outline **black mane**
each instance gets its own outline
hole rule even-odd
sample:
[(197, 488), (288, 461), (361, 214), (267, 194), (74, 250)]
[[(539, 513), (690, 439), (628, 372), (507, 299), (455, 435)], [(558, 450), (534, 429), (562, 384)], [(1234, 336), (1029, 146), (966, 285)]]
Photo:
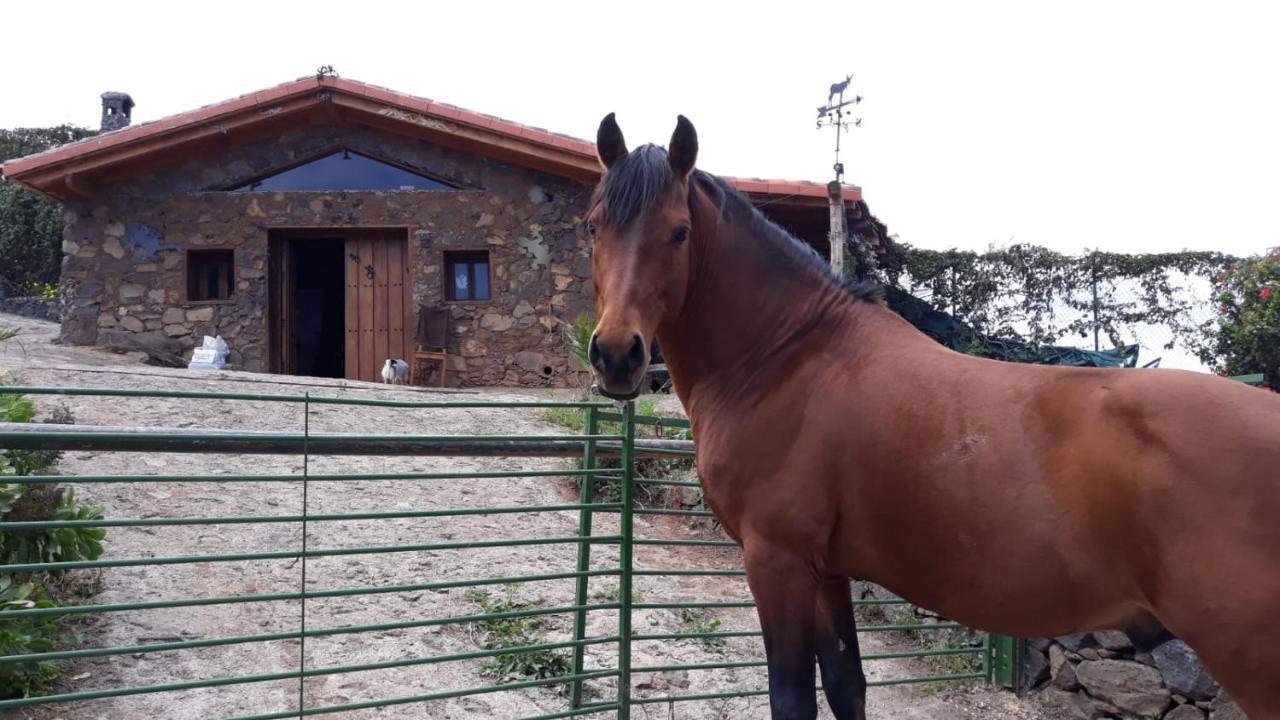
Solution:
[[(875, 302), (883, 301), (884, 288), (875, 281), (839, 278), (832, 273), (829, 264), (814, 248), (798, 239), (763, 215), (751, 202), (749, 198), (718, 177), (700, 170), (695, 170), (690, 182), (713, 200), (723, 219), (745, 228), (765, 246), (766, 251), (777, 256), (779, 269), (808, 269), (825, 281), (841, 288), (854, 299)], [(592, 197), (592, 207), (603, 205), (602, 221), (616, 227), (624, 227), (642, 215), (655, 209), (675, 179), (664, 148), (649, 144), (638, 148), (619, 160), (608, 171)]]

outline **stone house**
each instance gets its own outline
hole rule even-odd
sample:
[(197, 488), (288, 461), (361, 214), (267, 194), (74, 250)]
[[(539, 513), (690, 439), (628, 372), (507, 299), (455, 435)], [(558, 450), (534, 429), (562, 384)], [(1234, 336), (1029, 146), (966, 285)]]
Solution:
[[(175, 362), (186, 359), (202, 335), (220, 335), (229, 342), (231, 364), (245, 370), (376, 380), (384, 358), (410, 356), (420, 307), (447, 309), (450, 385), (569, 386), (581, 383), (558, 323), (593, 309), (590, 248), (578, 228), (599, 170), (592, 143), (347, 79), (319, 74), (152, 122), (129, 124), (134, 100), (123, 93), (104, 93), (102, 134), (0, 166), (3, 175), (64, 204), (62, 341), (138, 350)], [(780, 224), (825, 253), (828, 212), (824, 184), (736, 179), (731, 181)], [(851, 227), (868, 224), (858, 187), (844, 186)]]

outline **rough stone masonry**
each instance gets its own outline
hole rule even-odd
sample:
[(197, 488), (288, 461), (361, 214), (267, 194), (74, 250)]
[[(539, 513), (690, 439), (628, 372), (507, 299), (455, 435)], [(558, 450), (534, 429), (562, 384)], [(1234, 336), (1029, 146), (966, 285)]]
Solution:
[[(231, 346), (230, 363), (251, 371), (268, 370), (268, 233), (271, 228), (404, 227), (409, 237), (414, 303), (444, 304), (443, 251), (486, 250), (490, 256), (492, 299), (485, 302), (449, 302), (451, 385), (578, 386), (582, 380), (569, 355), (557, 319), (570, 320), (593, 307), (589, 245), (576, 229), (591, 189), (583, 184), (359, 125), (304, 127), (277, 137), (191, 161), (179, 167), (107, 186), (91, 201), (69, 201), (65, 207), (63, 286), (65, 300), (62, 337), (65, 342), (146, 351), (161, 357), (185, 357), (202, 335), (222, 335)], [(338, 148), (394, 160), (403, 167), (448, 180), (458, 191), (236, 192), (220, 190)], [(232, 302), (202, 304), (185, 302), (185, 251), (204, 248), (233, 249), (236, 282)]]

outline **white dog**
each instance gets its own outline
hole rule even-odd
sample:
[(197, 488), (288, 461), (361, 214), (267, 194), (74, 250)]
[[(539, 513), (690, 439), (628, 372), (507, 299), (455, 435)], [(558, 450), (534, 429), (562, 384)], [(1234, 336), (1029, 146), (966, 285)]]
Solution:
[(398, 359), (387, 359), (381, 372), (381, 376), (385, 384), (407, 384), (409, 375), (409, 366), (404, 360)]

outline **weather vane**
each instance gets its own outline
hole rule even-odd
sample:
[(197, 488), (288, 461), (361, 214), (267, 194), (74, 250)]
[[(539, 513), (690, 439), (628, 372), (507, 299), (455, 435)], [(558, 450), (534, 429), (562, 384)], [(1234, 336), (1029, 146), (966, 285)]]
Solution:
[(841, 136), (850, 126), (861, 127), (861, 117), (851, 120), (845, 118), (849, 111), (845, 109), (860, 104), (863, 98), (859, 95), (848, 101), (844, 100), (844, 95), (853, 77), (850, 73), (843, 81), (831, 85), (829, 91), (828, 104), (818, 108), (817, 130), (827, 126), (836, 127), (835, 162), (833, 168), (835, 172), (837, 182), (842, 180), (844, 173), (844, 165), (840, 160)]

